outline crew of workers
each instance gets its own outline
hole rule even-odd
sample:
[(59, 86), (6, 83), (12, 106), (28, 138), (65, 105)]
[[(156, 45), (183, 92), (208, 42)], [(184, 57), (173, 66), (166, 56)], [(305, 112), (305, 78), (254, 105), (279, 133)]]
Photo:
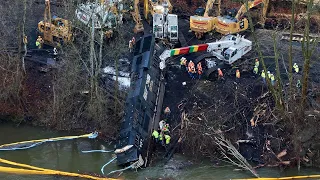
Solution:
[[(274, 74), (269, 71), (267, 71), (267, 75), (263, 69), (261, 72), (261, 77), (264, 84), (266, 84), (266, 78), (267, 76), (270, 80), (272, 86), (276, 85), (275, 84), (275, 78)], [(253, 72), (256, 74), (258, 74), (259, 62), (259, 61), (257, 58), (256, 60)], [(298, 74), (299, 72), (299, 68), (297, 64), (298, 63), (294, 63), (293, 67), (292, 67), (294, 71), (294, 72)], [(296, 86), (299, 87), (301, 86), (300, 80), (298, 80)]]
[[(203, 71), (201, 62), (198, 63), (196, 69), (194, 63), (191, 59), (188, 64), (188, 60), (184, 57), (183, 56), (180, 60), (180, 64), (182, 69), (185, 68), (191, 78), (194, 79), (195, 79), (197, 75), (200, 80), (201, 78)], [(267, 75), (262, 69), (261, 74), (262, 81), (265, 85), (266, 83), (266, 78), (267, 76), (270, 80), (272, 86), (276, 85), (275, 84), (275, 78), (274, 74), (269, 71), (267, 71)], [(259, 66), (260, 64), (258, 58), (256, 58), (255, 61), (253, 71), (253, 73), (257, 75), (259, 72)], [(218, 74), (218, 80), (224, 80), (223, 76), (224, 76), (222, 71), (219, 67), (217, 70)], [(295, 73), (299, 73), (299, 68), (297, 64), (295, 63), (294, 62), (293, 68)], [(239, 79), (240, 79), (240, 71), (238, 68), (236, 71), (236, 78)]]
[(166, 146), (170, 144), (171, 137), (170, 134), (169, 127), (170, 127), (167, 121), (169, 116), (171, 112), (170, 108), (168, 107), (166, 107), (164, 111), (165, 116), (166, 118), (160, 121), (159, 124), (159, 129), (157, 130), (154, 129), (152, 133), (152, 136), (158, 144), (160, 141), (162, 145)]
[(191, 60), (190, 59), (189, 64), (186, 58), (184, 57), (183, 56), (180, 60), (181, 69), (182, 68), (186, 67), (185, 68), (188, 73), (190, 77), (190, 78), (195, 79), (196, 79), (197, 76), (199, 80), (200, 78), (201, 80), (202, 73), (203, 75), (203, 70), (201, 62), (199, 62), (197, 63), (197, 67), (195, 67), (195, 63)]

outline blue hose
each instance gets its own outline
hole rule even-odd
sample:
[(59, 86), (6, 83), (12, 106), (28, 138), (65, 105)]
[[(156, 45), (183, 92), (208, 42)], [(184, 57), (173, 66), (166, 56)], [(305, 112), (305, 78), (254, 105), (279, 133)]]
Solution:
[(86, 153), (99, 152), (106, 153), (113, 152), (113, 150), (107, 150), (109, 151), (103, 150), (89, 150), (87, 151), (81, 151), (82, 153)]
[(101, 171), (104, 176), (104, 170), (105, 166), (106, 166), (115, 160), (117, 157), (112, 158), (109, 162), (108, 162), (104, 165), (102, 166)]
[(117, 170), (112, 171), (107, 174), (108, 175), (113, 174), (111, 173), (120, 172), (131, 168), (136, 164), (133, 164), (125, 168)]

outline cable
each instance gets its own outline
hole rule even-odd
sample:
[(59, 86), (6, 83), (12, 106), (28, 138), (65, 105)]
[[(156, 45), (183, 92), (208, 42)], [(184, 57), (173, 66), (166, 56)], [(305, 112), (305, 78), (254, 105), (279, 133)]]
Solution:
[(98, 136), (98, 132), (96, 132), (92, 133), (83, 135), (75, 136), (68, 136), (52, 138), (35, 140), (24, 141), (13, 143), (0, 145), (0, 151), (4, 151), (21, 150), (28, 149), (42, 144), (46, 142), (53, 142), (58, 141), (75, 139), (82, 138), (88, 138), (93, 139), (97, 137)]
[(106, 166), (115, 160), (117, 157), (112, 158), (109, 162), (108, 162), (104, 165), (102, 166), (101, 171), (104, 176), (104, 170), (105, 166)]
[(113, 152), (113, 150), (106, 150), (108, 151), (104, 150), (89, 150), (87, 151), (81, 151), (82, 153), (86, 153), (99, 152), (106, 153)]

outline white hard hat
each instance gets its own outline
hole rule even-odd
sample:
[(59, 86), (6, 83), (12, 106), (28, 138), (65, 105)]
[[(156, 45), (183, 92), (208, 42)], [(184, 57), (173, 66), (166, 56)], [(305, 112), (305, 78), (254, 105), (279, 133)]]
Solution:
[(193, 62), (191, 59), (190, 62)]
[(220, 68), (217, 69), (220, 70)]
[(264, 72), (264, 70), (261, 71)]
[(296, 63), (293, 64), (296, 65)]
[(269, 74), (270, 74), (270, 71), (266, 72)]

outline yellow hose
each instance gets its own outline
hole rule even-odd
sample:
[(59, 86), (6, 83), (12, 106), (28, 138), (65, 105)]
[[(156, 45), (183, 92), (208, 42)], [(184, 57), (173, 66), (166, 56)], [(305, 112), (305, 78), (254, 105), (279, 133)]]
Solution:
[(9, 146), (17, 145), (27, 143), (33, 143), (47, 141), (53, 141), (67, 139), (68, 139), (85, 138), (94, 136), (94, 133), (90, 133), (90, 134), (81, 135), (77, 136), (68, 136), (60, 137), (52, 138), (44, 139), (34, 140), (24, 141), (18, 142), (7, 144), (0, 145), (0, 149)]
[(41, 168), (29, 165), (18, 163), (10, 161), (3, 159), (0, 158), (0, 162), (6, 164), (27, 168), (29, 168), (30, 169), (25, 169), (6, 167), (0, 166), (0, 173), (18, 174), (29, 175), (56, 175), (67, 176), (84, 178), (96, 180), (115, 180), (115, 178), (104, 178), (87, 175), (74, 173), (60, 171), (48, 169)]
[(293, 176), (289, 177), (273, 178), (256, 178), (240, 179), (231, 179), (234, 180), (284, 180), (299, 179), (314, 178), (320, 178), (320, 175), (307, 175), (305, 176)]

